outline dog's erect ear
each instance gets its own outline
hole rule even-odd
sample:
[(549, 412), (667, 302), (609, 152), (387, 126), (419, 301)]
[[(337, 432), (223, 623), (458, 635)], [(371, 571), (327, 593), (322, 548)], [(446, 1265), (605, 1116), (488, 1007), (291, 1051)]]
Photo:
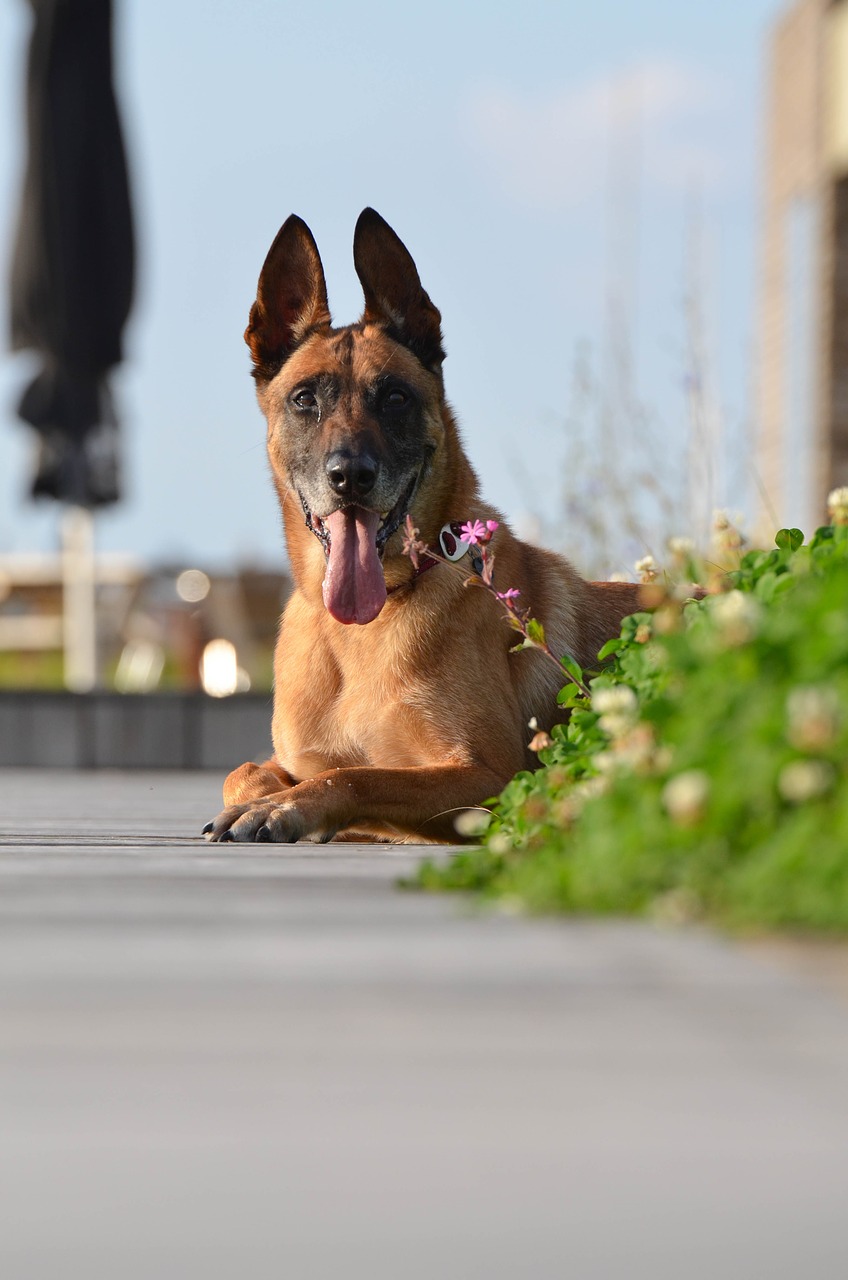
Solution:
[(441, 315), (423, 288), (413, 259), (399, 237), (375, 210), (367, 207), (360, 215), (355, 228), (353, 249), (355, 268), (366, 296), (363, 320), (367, 323), (384, 323), (393, 336), (416, 354), (425, 366), (436, 372), (444, 358), (441, 330)]
[(330, 325), (330, 317), (324, 273), (315, 240), (304, 221), (292, 214), (280, 229), (268, 253), (259, 278), (256, 300), (251, 308), (248, 326), (244, 336), (253, 356), (253, 376), (260, 382), (268, 381), (278, 372), (282, 364), (311, 329)]

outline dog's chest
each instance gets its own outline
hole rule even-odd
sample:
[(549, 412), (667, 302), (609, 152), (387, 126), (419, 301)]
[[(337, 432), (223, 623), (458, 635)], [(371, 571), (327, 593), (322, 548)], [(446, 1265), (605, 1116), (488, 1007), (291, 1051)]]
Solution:
[(308, 683), (301, 680), (278, 684), (278, 704), (275, 717), (275, 748), (281, 761), (296, 777), (308, 777), (328, 769), (361, 766), (389, 768), (412, 767), (443, 759), (451, 718), (443, 714), (443, 701), (435, 696), (425, 673), (397, 647), (358, 654), (352, 645), (341, 661), (326, 654), (313, 656)]

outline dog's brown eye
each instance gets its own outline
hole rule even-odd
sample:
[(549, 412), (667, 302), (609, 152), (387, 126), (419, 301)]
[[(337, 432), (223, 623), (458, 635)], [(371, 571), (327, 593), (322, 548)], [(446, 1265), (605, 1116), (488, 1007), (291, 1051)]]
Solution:
[(400, 408), (407, 404), (409, 398), (406, 392), (398, 388), (395, 388), (388, 392), (383, 401), (384, 407), (393, 408)]
[(302, 409), (314, 409), (317, 405), (317, 399), (313, 392), (309, 390), (302, 390), (293, 396), (293, 401), (296, 406)]

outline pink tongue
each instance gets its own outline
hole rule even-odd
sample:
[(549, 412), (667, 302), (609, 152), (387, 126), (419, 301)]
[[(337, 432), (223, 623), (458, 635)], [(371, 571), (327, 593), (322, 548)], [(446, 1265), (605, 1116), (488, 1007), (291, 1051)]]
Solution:
[(338, 622), (365, 624), (373, 620), (380, 612), (386, 600), (387, 593), (382, 567), (376, 550), (376, 538), (380, 514), (351, 506), (323, 518), (330, 535), (330, 551), (323, 584), (323, 600), (328, 611)]

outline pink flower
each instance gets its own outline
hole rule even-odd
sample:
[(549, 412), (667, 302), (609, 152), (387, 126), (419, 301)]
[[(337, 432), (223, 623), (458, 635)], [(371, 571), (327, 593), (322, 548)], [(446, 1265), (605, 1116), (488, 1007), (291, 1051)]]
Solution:
[(520, 589), (510, 588), (503, 592), (496, 592), (497, 598), (502, 601), (511, 601), (517, 598), (520, 594)]
[(460, 531), (463, 540), (471, 545), (477, 545), (482, 541), (488, 541), (486, 526), (479, 520), (469, 521), (462, 525)]
[(411, 516), (407, 513), (404, 529), (402, 549), (403, 553), (409, 557), (415, 569), (419, 569), (419, 556), (426, 554), (427, 549), (426, 544), (420, 541), (418, 537), (419, 531), (414, 525)]

